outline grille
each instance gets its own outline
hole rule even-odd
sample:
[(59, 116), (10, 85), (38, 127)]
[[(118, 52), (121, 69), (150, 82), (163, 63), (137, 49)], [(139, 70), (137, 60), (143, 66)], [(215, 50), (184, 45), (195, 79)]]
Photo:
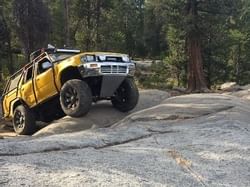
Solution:
[(127, 73), (127, 66), (111, 65), (102, 65), (101, 68), (101, 73), (106, 74), (120, 74)]

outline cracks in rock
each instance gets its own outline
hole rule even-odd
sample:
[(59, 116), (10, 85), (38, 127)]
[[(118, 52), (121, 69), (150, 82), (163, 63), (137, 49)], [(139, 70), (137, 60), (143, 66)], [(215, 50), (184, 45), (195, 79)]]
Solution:
[(192, 166), (192, 162), (191, 161), (186, 159), (179, 153), (175, 150), (170, 150), (169, 152), (168, 150), (168, 155), (169, 153), (170, 157), (174, 159), (178, 165), (184, 169), (196, 180), (203, 186), (207, 186), (205, 182), (204, 181), (204, 177), (197, 172), (193, 170), (191, 166)]
[(82, 146), (84, 147), (78, 146), (68, 146), (65, 148), (62, 147), (58, 148), (60, 147), (55, 147), (49, 148), (39, 151), (32, 151), (25, 153), (0, 153), (0, 156), (20, 156), (33, 154), (46, 153), (56, 152), (65, 151), (73, 150), (82, 149), (89, 148), (93, 148), (93, 146)]
[(98, 150), (98, 149), (102, 149), (104, 148), (116, 146), (125, 144), (136, 141), (147, 138), (151, 137), (153, 134), (147, 134), (139, 137), (137, 137), (130, 139), (120, 142), (119, 141), (111, 142), (107, 142), (104, 140), (102, 141), (106, 144), (105, 145), (98, 147), (93, 147)]
[(98, 150), (110, 147), (126, 144), (132, 142), (133, 142), (144, 139), (149, 138), (155, 135), (160, 134), (162, 134), (173, 133), (177, 131), (168, 130), (166, 131), (161, 131), (155, 130), (148, 128), (146, 131), (149, 133), (136, 137), (132, 138), (122, 141), (117, 141), (109, 142), (106, 140), (100, 140), (105, 144), (103, 145), (95, 145), (77, 146), (53, 147), (49, 148), (39, 151), (33, 151), (25, 153), (0, 153), (0, 156), (18, 156), (34, 154), (46, 153), (55, 152), (65, 151), (76, 150), (84, 149), (88, 148), (92, 148)]
[(149, 128), (146, 130), (149, 132), (151, 132), (155, 134), (164, 134), (171, 133), (180, 132), (178, 131), (170, 130), (164, 131), (156, 130)]
[(174, 114), (169, 114), (167, 115), (163, 115), (157, 116), (151, 115), (153, 116), (142, 116), (131, 118), (131, 121), (134, 122), (141, 122), (156, 121), (165, 121), (163, 120), (173, 121), (181, 119), (181, 120), (185, 119), (189, 119), (194, 117), (185, 116), (181, 116)]
[(115, 142), (111, 142), (109, 143), (105, 142), (105, 140), (102, 141), (107, 144), (106, 145), (99, 147), (94, 148), (96, 149), (101, 149), (109, 147), (111, 147), (119, 145), (126, 144), (132, 142), (138, 141), (139, 140), (148, 138), (158, 134), (162, 134), (173, 133), (177, 131), (167, 130), (169, 131), (161, 131), (153, 130), (149, 128), (149, 129), (146, 130), (152, 134), (148, 134), (138, 137), (126, 140), (127, 141), (118, 142), (120, 141)]
[(9, 180), (5, 180), (7, 181), (0, 181), (0, 185), (3, 185), (9, 183)]
[(190, 116), (184, 112), (178, 113), (177, 111), (177, 114), (161, 114), (157, 116), (158, 115), (140, 116), (136, 116), (129, 117), (129, 116), (116, 125), (114, 126), (118, 126), (123, 123), (124, 123), (124, 121), (128, 120), (128, 122), (132, 122), (132, 123), (136, 122), (140, 122), (157, 121), (175, 121), (180, 120), (180, 121), (192, 119), (196, 119), (202, 117), (212, 115), (225, 111), (230, 110), (236, 106), (225, 106), (218, 109), (213, 109), (216, 111), (211, 111), (205, 112), (199, 115), (193, 115)]
[[(30, 154), (34, 154), (45, 153), (62, 151), (75, 150), (79, 149), (92, 148), (96, 149), (96, 150), (110, 147), (120, 145), (125, 144), (143, 139), (148, 138), (155, 135), (160, 134), (164, 134), (177, 132), (178, 131), (167, 130), (165, 131), (155, 130), (151, 128), (149, 128), (145, 130), (149, 133), (147, 133), (138, 137), (131, 138), (123, 141), (116, 141), (118, 140), (108, 142), (108, 140), (100, 140), (102, 141), (104, 145), (95, 145), (77, 146), (78, 145), (72, 146), (67, 146), (62, 145), (61, 147), (53, 147), (49, 148), (39, 151), (32, 151), (28, 153), (0, 153), (0, 156), (18, 156)], [(208, 113), (202, 116), (209, 115), (232, 109), (235, 106), (228, 106), (226, 107), (225, 107), (215, 111), (215, 112)], [(176, 119), (177, 118), (175, 115), (174, 119)], [(160, 144), (158, 143), (160, 142), (156, 141), (157, 144)], [(171, 120), (173, 120), (173, 118), (170, 117)], [(197, 116), (200, 117), (202, 117), (201, 116)]]
[(234, 108), (236, 106), (226, 106), (222, 108), (217, 110), (218, 111), (216, 111), (210, 114), (220, 113), (219, 112), (227, 111)]

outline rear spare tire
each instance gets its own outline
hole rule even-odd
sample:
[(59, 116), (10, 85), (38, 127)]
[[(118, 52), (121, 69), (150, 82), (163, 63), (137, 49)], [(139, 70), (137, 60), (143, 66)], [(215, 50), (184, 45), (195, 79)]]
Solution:
[(13, 126), (16, 133), (20, 135), (30, 135), (34, 133), (36, 129), (36, 124), (34, 112), (33, 114), (30, 110), (22, 105), (17, 106), (14, 111), (13, 122)]
[(111, 99), (111, 101), (114, 107), (120, 111), (123, 112), (127, 112), (133, 109), (134, 109), (138, 102), (139, 97), (139, 93), (136, 85), (134, 82), (134, 80), (130, 78), (126, 78), (116, 91), (114, 95)]
[(91, 91), (88, 85), (88, 84), (81, 80), (75, 79), (66, 82), (63, 86), (60, 93), (60, 104), (62, 109), (65, 114), (70, 116), (73, 117), (79, 117), (83, 116), (89, 112), (92, 102), (92, 96)]

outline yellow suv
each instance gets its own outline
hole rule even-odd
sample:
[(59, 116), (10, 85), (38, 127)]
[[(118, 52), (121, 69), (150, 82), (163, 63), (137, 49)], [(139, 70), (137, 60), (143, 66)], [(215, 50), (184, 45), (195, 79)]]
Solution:
[(96, 102), (100, 100), (110, 100), (114, 107), (123, 112), (131, 111), (137, 104), (139, 96), (138, 90), (134, 82), (133, 77), (135, 70), (135, 64), (129, 59), (128, 55), (116, 53), (94, 52), (88, 52), (82, 53), (78, 50), (48, 48), (39, 50), (31, 54), (31, 62), (9, 78), (5, 87), (2, 98), (2, 107), (4, 120), (12, 120), (14, 129), (18, 135), (28, 135), (33, 134), (36, 128), (35, 121), (41, 121), (48, 122), (66, 115), (74, 117), (81, 117), (89, 112), (92, 102)]

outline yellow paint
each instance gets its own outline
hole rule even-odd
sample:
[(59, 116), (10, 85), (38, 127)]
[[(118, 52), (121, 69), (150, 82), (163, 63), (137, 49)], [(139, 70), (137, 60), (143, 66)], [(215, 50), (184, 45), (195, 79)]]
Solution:
[(40, 74), (34, 78), (34, 86), (37, 99), (38, 103), (39, 103), (51, 97), (52, 96), (57, 94), (57, 91), (54, 83), (53, 70), (51, 67), (50, 69), (46, 71), (41, 74)]
[[(22, 100), (31, 108), (57, 94), (58, 94), (57, 89), (60, 90), (62, 86), (61, 83), (61, 77), (63, 70), (72, 67), (78, 67), (81, 63), (82, 65), (81, 58), (84, 55), (117, 55), (121, 56), (125, 54), (118, 53), (96, 52), (87, 52), (76, 55), (64, 60), (54, 64), (54, 65), (55, 81), (53, 76), (53, 70), (52, 68), (38, 75), (37, 76), (35, 72), (34, 84), (33, 86), (31, 80), (26, 83), (22, 84), (23, 80), (21, 80), (18, 86), (18, 89), (13, 90), (4, 96), (3, 106), (4, 114), (4, 118), (7, 120), (11, 120), (13, 117), (13, 107), (14, 103), (20, 99)], [(45, 58), (50, 58), (47, 56), (43, 56), (41, 60)], [(31, 63), (25, 66), (27, 67), (31, 65)], [(34, 91), (32, 90), (34, 85)], [(54, 84), (54, 80), (56, 84)], [(34, 93), (35, 90), (35, 95)]]
[(23, 101), (30, 107), (34, 106), (36, 103), (34, 94), (33, 89), (32, 82), (31, 80), (21, 86), (20, 95)]

